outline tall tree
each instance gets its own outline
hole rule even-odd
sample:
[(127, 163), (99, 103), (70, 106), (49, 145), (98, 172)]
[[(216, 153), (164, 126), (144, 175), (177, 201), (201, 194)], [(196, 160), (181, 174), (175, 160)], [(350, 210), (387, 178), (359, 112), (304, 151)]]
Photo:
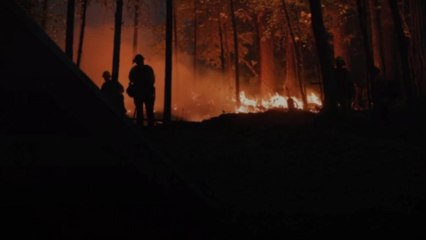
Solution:
[(231, 19), (232, 23), (233, 32), (234, 52), (234, 56), (235, 76), (235, 92), (237, 104), (238, 107), (240, 104), (240, 94), (239, 96), (240, 90), (240, 81), (239, 76), (240, 78), (239, 71), (239, 51), (238, 36), (236, 19), (235, 12), (234, 4), (233, 0), (230, 0)]
[(193, 17), (193, 52), (194, 50), (193, 57), (193, 79), (196, 80), (197, 78), (197, 69), (198, 51), (197, 45), (198, 43), (198, 20), (197, 16), (198, 6), (198, 0), (194, 0)]
[(82, 56), (84, 40), (86, 24), (86, 18), (87, 12), (88, 0), (83, 0), (82, 3), (82, 8), (81, 23), (80, 32), (78, 49), (77, 62), (77, 66), (79, 66), (80, 68)]
[(352, 8), (352, 6), (348, 4), (347, 1), (335, 1), (327, 7), (331, 10), (331, 19), (330, 17), (331, 23), (331, 28), (333, 47), (333, 52), (335, 58), (339, 56), (344, 58), (347, 66), (351, 66), (351, 59), (349, 49), (347, 42), (348, 35), (346, 34), (348, 26), (347, 22), (348, 20), (348, 12), (347, 8)]
[(301, 55), (300, 51), (292, 25), (290, 15), (285, 0), (282, 0), (282, 5), (287, 24), (288, 30), (292, 44), (292, 46), (288, 46), (294, 48), (290, 52), (294, 53), (288, 57), (291, 57), (295, 60), (296, 67), (295, 65), (296, 76), (299, 86), (300, 92), (304, 106), (305, 109), (307, 106), (307, 101), (304, 83), (300, 68), (301, 64), (300, 62), (301, 60)]
[(374, 59), (373, 52), (371, 44), (371, 38), (368, 29), (369, 26), (371, 26), (371, 22), (368, 18), (369, 14), (368, 13), (368, 4), (366, 0), (357, 0), (357, 5), (359, 22), (363, 40), (363, 45), (364, 49), (366, 70), (367, 82), (367, 89), (366, 87), (367, 92), (368, 104), (369, 108), (371, 108), (371, 90), (372, 72), (374, 67)]
[(323, 113), (328, 114), (335, 114), (337, 111), (336, 86), (334, 77), (333, 62), (333, 58), (332, 49), (329, 43), (329, 35), (325, 28), (323, 18), (320, 0), (309, 0), (310, 7), (312, 16), (312, 26), (317, 50), (320, 63), (324, 89), (324, 102)]
[(67, 11), (67, 18), (66, 23), (67, 21), (66, 34), (66, 43), (65, 50), (68, 57), (72, 60), (73, 58), (73, 50), (74, 34), (74, 30), (75, 10), (75, 0), (68, 0)]
[(139, 24), (140, 6), (140, 0), (135, 0), (134, 3), (134, 7), (135, 7), (134, 11), (134, 15), (133, 34), (133, 55), (136, 55), (138, 51), (138, 40)]
[(378, 0), (370, 0), (369, 3), (369, 10), (371, 22), (371, 36), (372, 48), (374, 59), (375, 66), (379, 67), (383, 71), (381, 72), (386, 72), (385, 60), (383, 42), (384, 37), (383, 36), (383, 31), (382, 16), (381, 12), (382, 7), (380, 5)]
[(409, 37), (404, 25), (403, 18), (400, 11), (398, 4), (398, 0), (388, 0), (391, 10), (397, 36), (399, 50), (402, 68), (403, 80), (406, 102), (407, 107), (410, 108), (414, 107), (414, 103), (413, 88), (412, 79), (410, 71), (409, 54)]
[(165, 89), (164, 110), (164, 114), (163, 118), (164, 123), (169, 123), (171, 120), (171, 110), (172, 88), (172, 57), (173, 51), (172, 47), (173, 41), (173, 0), (167, 0), (166, 3), (166, 48), (165, 79)]
[(116, 81), (118, 81), (119, 73), (120, 51), (121, 45), (121, 36), (122, 20), (123, 4), (123, 0), (117, 0), (116, 3), (115, 21), (114, 34), (113, 54), (112, 73), (112, 79)]
[(220, 11), (219, 10), (218, 17), (218, 31), (220, 43), (219, 42), (220, 48), (220, 67), (222, 74), (225, 74), (226, 64), (225, 50), (225, 46), (224, 31), (226, 31), (224, 28)]
[(424, 40), (425, 38), (426, 40), (425, 23), (426, 18), (424, 14), (426, 5), (425, 1), (419, 0), (412, 0), (410, 1), (404, 1), (405, 5), (405, 16), (407, 20), (407, 24), (410, 29), (411, 38), (410, 51), (410, 62), (412, 74), (413, 82), (417, 96), (426, 97), (422, 95), (426, 92), (424, 88), (426, 74), (425, 69), (425, 57), (426, 55), (425, 50), (426, 44)]
[(49, 0), (45, 0), (43, 1), (42, 18), (41, 25), (44, 30), (46, 31), (47, 29), (47, 22), (48, 14)]
[(255, 18), (258, 38), (257, 36), (259, 51), (259, 79), (261, 91), (262, 95), (273, 94), (276, 92), (277, 83), (276, 78), (276, 69), (274, 57), (274, 43), (268, 27), (268, 15), (270, 15), (269, 9), (262, 7), (257, 10)]

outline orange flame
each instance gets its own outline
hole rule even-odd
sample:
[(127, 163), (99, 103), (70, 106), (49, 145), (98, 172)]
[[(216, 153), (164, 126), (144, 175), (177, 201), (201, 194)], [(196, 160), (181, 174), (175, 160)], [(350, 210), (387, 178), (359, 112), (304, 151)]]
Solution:
[[(235, 111), (238, 113), (251, 113), (264, 112), (268, 110), (275, 109), (283, 109), (288, 110), (288, 104), (289, 96), (282, 96), (276, 93), (268, 98), (263, 99), (251, 98), (247, 97), (245, 92), (243, 90), (240, 94), (240, 105)], [(308, 109), (312, 112), (318, 112), (322, 106), (322, 102), (319, 97), (312, 92), (311, 94), (307, 96)], [(304, 105), (302, 100), (294, 96), (290, 96), (294, 102), (296, 109), (302, 110), (304, 109)]]

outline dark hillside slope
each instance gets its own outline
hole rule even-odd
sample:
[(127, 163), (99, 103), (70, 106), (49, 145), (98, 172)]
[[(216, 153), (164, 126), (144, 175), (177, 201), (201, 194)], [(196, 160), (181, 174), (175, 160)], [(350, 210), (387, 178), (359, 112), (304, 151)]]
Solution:
[(0, 182), (1, 196), (0, 200), (2, 239), (115, 239), (119, 238), (138, 239), (153, 235), (160, 239), (203, 237), (206, 228), (216, 221), (210, 211), (211, 207), (191, 185), (142, 133), (137, 130), (129, 120), (118, 115), (107, 103), (91, 80), (73, 64), (36, 24), (29, 19), (11, 0), (2, 0), (0, 4), (0, 73)]

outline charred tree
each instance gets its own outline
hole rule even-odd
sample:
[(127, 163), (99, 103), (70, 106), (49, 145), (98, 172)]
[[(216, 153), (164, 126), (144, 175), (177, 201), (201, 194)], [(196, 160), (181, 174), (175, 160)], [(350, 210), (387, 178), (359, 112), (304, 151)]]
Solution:
[(299, 85), (300, 92), (304, 106), (305, 109), (307, 106), (307, 101), (305, 88), (303, 78), (301, 72), (301, 53), (296, 38), (291, 22), (291, 20), (285, 0), (282, 0), (282, 4), (287, 24), (289, 34), (291, 39), (293, 51), (293, 56), (289, 56), (289, 57), (293, 57), (296, 65), (295, 69), (296, 73), (295, 75), (297, 79), (297, 81)]
[(66, 30), (66, 38), (65, 51), (68, 57), (72, 60), (73, 60), (73, 50), (74, 34), (74, 30), (75, 10), (75, 0), (68, 0), (67, 11)]
[(135, 0), (134, 5), (135, 5), (134, 14), (133, 33), (133, 55), (136, 55), (138, 52), (138, 41), (139, 23), (140, 5), (140, 0)]
[(371, 38), (369, 33), (368, 28), (371, 24), (368, 18), (368, 9), (367, 11), (368, 6), (366, 0), (357, 0), (357, 4), (359, 23), (362, 35), (363, 40), (363, 44), (365, 59), (367, 83), (367, 89), (366, 87), (367, 92), (368, 104), (369, 108), (371, 108), (371, 90), (372, 72), (374, 67), (374, 59), (373, 52), (371, 44)]
[(384, 54), (383, 39), (384, 39), (383, 34), (383, 26), (381, 14), (382, 8), (377, 0), (369, 1), (369, 7), (368, 5), (370, 15), (371, 23), (370, 29), (371, 35), (371, 43), (374, 59), (374, 64), (382, 70), (382, 72), (386, 72), (385, 58)]
[(225, 69), (226, 65), (225, 60), (225, 54), (224, 33), (223, 33), (224, 31), (222, 22), (220, 12), (218, 15), (218, 30), (220, 45), (220, 66), (222, 74), (225, 74)]
[(164, 107), (164, 112), (163, 119), (164, 123), (170, 123), (171, 119), (171, 115), (172, 85), (172, 57), (173, 51), (172, 47), (173, 41), (173, 0), (167, 0), (166, 5), (166, 54), (165, 59), (166, 57), (165, 70), (165, 84)]
[(309, 0), (310, 7), (312, 16), (312, 26), (317, 50), (320, 64), (323, 82), (324, 92), (324, 102), (323, 113), (328, 115), (329, 114), (336, 114), (337, 112), (336, 85), (334, 77), (334, 67), (333, 60), (332, 49), (329, 43), (329, 39), (328, 34), (324, 25), (320, 0)]
[[(178, 60), (179, 58), (179, 53), (178, 48), (179, 50), (178, 32), (178, 28), (177, 23), (178, 25), (177, 18), (177, 13), (176, 6), (174, 3), (173, 8), (173, 40), (174, 46), (173, 44), (174, 49), (173, 54), (174, 57), (173, 62), (174, 66), (177, 66)], [(174, 71), (174, 74), (176, 75), (172, 76), (176, 79), (179, 76), (178, 69), (177, 67), (176, 67)]]
[(332, 7), (332, 15), (331, 13), (332, 25), (333, 25), (331, 30), (332, 34), (333, 50), (333, 54), (335, 58), (339, 56), (344, 58), (345, 59), (346, 65), (349, 66), (351, 65), (351, 60), (348, 47), (346, 42), (345, 39), (345, 35), (347, 26), (345, 21), (341, 15), (340, 10), (341, 10), (337, 4), (336, 6)]
[(197, 68), (198, 50), (197, 46), (198, 40), (198, 21), (197, 16), (198, 4), (198, 0), (194, 0), (193, 17), (193, 26), (194, 24), (193, 33), (193, 49), (194, 53), (193, 60), (193, 79), (196, 80), (197, 78)]
[(405, 1), (406, 9), (405, 13), (407, 20), (407, 22), (411, 30), (411, 37), (412, 43), (410, 46), (410, 62), (412, 74), (413, 79), (417, 95), (424, 97), (425, 67), (425, 48), (426, 44), (424, 39), (426, 39), (425, 28), (425, 19), (424, 12), (426, 4), (425, 1), (419, 0), (414, 0), (410, 1)]
[(409, 51), (409, 44), (410, 40), (408, 34), (405, 30), (403, 20), (398, 4), (398, 0), (388, 0), (389, 5), (391, 10), (393, 20), (397, 36), (399, 50), (402, 68), (403, 79), (404, 89), (406, 100), (406, 105), (410, 110), (414, 105), (413, 87), (411, 73), (410, 74)]
[(237, 104), (238, 107), (240, 104), (240, 99), (239, 92), (240, 94), (239, 65), (239, 47), (238, 36), (236, 19), (235, 12), (234, 4), (233, 0), (230, 0), (231, 19), (232, 23), (233, 34), (234, 50), (234, 56), (235, 76), (235, 92)]
[[(232, 70), (231, 49), (228, 39), (229, 39), (229, 28), (226, 22), (222, 22), (223, 30), (224, 49), (225, 69), (226, 74), (225, 72), (226, 77), (225, 78), (230, 88), (234, 85), (230, 79), (232, 79), (234, 74), (233, 74)], [(233, 94), (232, 91), (231, 94)]]
[(275, 72), (276, 70), (274, 58), (274, 45), (272, 37), (268, 33), (266, 15), (269, 13), (265, 12), (268, 10), (262, 10), (257, 13), (256, 18), (256, 23), (258, 36), (259, 56), (259, 81), (261, 89), (261, 93), (264, 97), (269, 94), (274, 94), (276, 91), (276, 87)]
[(49, 0), (45, 0), (43, 1), (42, 14), (41, 25), (44, 30), (47, 31), (47, 24), (48, 12)]
[(120, 58), (121, 38), (122, 18), (123, 4), (123, 0), (117, 0), (116, 3), (115, 23), (114, 34), (113, 54), (112, 73), (112, 80), (117, 81), (118, 81), (119, 75), (119, 64)]
[(294, 95), (294, 89), (297, 89), (294, 85), (295, 80), (297, 80), (297, 69), (295, 57), (295, 51), (294, 46), (290, 37), (289, 34), (285, 34), (288, 36), (285, 39), (285, 45), (286, 43), (285, 50), (285, 59), (286, 69), (285, 88), (286, 92), (289, 97), (293, 95)]
[(82, 3), (82, 10), (81, 23), (79, 41), (78, 51), (77, 60), (77, 66), (79, 66), (80, 68), (82, 56), (83, 51), (84, 37), (85, 36), (86, 20), (87, 10), (88, 0), (83, 0)]

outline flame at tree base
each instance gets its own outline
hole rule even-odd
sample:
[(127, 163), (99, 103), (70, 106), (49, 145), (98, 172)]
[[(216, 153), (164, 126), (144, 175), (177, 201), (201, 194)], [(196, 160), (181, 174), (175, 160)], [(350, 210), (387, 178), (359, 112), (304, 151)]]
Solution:
[(236, 99), (231, 99), (221, 98), (221, 101), (206, 95), (193, 94), (190, 101), (185, 105), (179, 105), (175, 104), (173, 107), (173, 118), (188, 121), (199, 122), (216, 117), (222, 114), (243, 113), (259, 113), (266, 112), (269, 110), (278, 110), (289, 111), (293, 109), (301, 111), (304, 110), (317, 113), (322, 109), (322, 102), (316, 94), (312, 92), (307, 96), (307, 106), (305, 109), (302, 99), (292, 96), (293, 97), (282, 96), (277, 93), (266, 98), (249, 98), (243, 90), (240, 94), (240, 105), (236, 108)]
[[(240, 94), (240, 106), (236, 108), (235, 113), (255, 113), (264, 112), (273, 109), (280, 109), (289, 110), (293, 109), (304, 110), (305, 108), (304, 104), (302, 100), (298, 98), (293, 96), (289, 97), (280, 95), (276, 93), (268, 98), (264, 99), (250, 98), (247, 97), (243, 90)], [(308, 111), (318, 113), (322, 106), (322, 102), (319, 97), (312, 92), (311, 94), (307, 96), (307, 104), (306, 108)]]

